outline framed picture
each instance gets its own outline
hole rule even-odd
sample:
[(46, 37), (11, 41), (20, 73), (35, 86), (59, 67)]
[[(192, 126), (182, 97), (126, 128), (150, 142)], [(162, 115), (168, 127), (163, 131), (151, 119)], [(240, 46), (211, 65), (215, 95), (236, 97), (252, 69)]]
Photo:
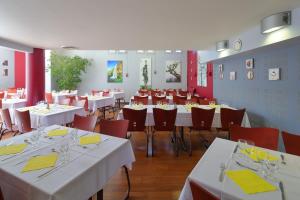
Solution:
[(252, 58), (250, 59), (246, 59), (245, 63), (246, 67), (246, 69), (253, 69), (254, 67), (254, 59)]
[(278, 68), (273, 68), (269, 69), (269, 80), (280, 80), (280, 69)]
[(167, 83), (176, 82), (181, 82), (181, 63), (180, 61), (172, 60), (168, 60), (170, 61), (166, 61), (166, 81)]
[(223, 72), (223, 64), (219, 64), (218, 67), (219, 73)]
[(4, 66), (8, 66), (8, 60), (4, 60), (2, 64)]
[(2, 72), (3, 76), (8, 76), (8, 69), (3, 69), (3, 74)]
[(254, 72), (251, 70), (250, 69), (247, 73), (247, 79), (249, 80), (253, 80), (254, 76)]
[(140, 81), (140, 85), (141, 87), (145, 87), (146, 88), (151, 87), (151, 69), (152, 67), (151, 58), (142, 58), (140, 61), (140, 75), (139, 79)]
[(110, 83), (122, 83), (123, 81), (123, 61), (117, 60), (108, 60), (107, 63), (107, 81)]
[(230, 80), (236, 80), (236, 73), (237, 72), (234, 71), (230, 72)]

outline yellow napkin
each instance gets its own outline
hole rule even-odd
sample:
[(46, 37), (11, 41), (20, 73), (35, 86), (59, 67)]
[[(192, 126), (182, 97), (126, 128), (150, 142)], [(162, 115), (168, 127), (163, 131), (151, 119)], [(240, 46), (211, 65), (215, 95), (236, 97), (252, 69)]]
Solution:
[(144, 109), (144, 106), (142, 105), (132, 105), (131, 108), (135, 110), (140, 110)]
[(187, 111), (191, 112), (192, 107), (198, 107), (198, 104), (188, 104), (183, 106), (185, 107)]
[(81, 145), (96, 144), (100, 142), (101, 140), (101, 138), (99, 134), (98, 135), (86, 136), (84, 136), (80, 137), (79, 144), (80, 142), (80, 146)]
[(56, 153), (52, 153), (47, 155), (41, 156), (39, 156), (31, 157), (27, 163), (22, 170), (22, 172), (27, 172), (31, 171), (38, 170), (55, 166), (56, 162), (58, 158), (58, 154)]
[(220, 105), (209, 105), (209, 107), (214, 108), (220, 108), (222, 106)]
[(17, 145), (12, 145), (4, 146), (0, 147), (0, 155), (5, 155), (16, 154), (22, 152), (27, 146), (27, 144), (15, 144)]
[(56, 129), (54, 130), (50, 130), (47, 135), (50, 137), (55, 136), (63, 136), (68, 134), (68, 130), (66, 129)]
[(74, 107), (74, 106), (65, 105), (62, 105), (60, 106), (64, 109), (70, 109)]
[(170, 107), (169, 106), (164, 104), (162, 105), (157, 105), (157, 109), (158, 108), (166, 110)]
[(267, 152), (258, 148), (254, 147), (255, 148), (248, 148), (241, 150), (241, 153), (245, 154), (247, 156), (251, 159), (256, 162), (262, 160), (276, 161), (280, 159), (279, 158), (275, 156), (274, 156)]
[(229, 178), (230, 179), (241, 188), (244, 193), (248, 194), (252, 194), (264, 192), (268, 192), (277, 190), (277, 188), (276, 187), (265, 180), (252, 171), (247, 169), (242, 169), (244, 170), (227, 170), (225, 173)]

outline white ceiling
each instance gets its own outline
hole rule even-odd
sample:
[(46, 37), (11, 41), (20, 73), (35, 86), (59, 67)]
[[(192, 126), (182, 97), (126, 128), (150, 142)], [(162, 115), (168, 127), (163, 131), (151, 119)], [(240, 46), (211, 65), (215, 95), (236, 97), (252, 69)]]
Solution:
[(263, 17), (281, 11), (285, 11), (300, 6), (300, 0), (0, 0), (0, 37), (35, 47), (54, 49), (64, 45), (70, 45), (89, 50), (96, 49), (102, 50), (113, 49), (126, 49), (130, 50), (143, 49), (204, 49), (215, 44), (216, 41), (224, 39), (241, 32), (252, 26), (258, 25)]

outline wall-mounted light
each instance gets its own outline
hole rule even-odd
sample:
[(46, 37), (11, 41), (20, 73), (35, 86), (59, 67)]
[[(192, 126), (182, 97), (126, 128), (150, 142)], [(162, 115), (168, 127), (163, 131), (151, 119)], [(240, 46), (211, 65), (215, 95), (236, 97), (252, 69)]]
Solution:
[(112, 53), (116, 53), (116, 50), (109, 50), (109, 53), (114, 54)]
[(119, 53), (126, 53), (126, 50), (119, 50)]
[(77, 47), (73, 46), (66, 45), (62, 45), (61, 48), (67, 50), (74, 50), (79, 49)]
[(218, 52), (222, 51), (226, 49), (228, 49), (228, 45), (229, 41), (227, 40), (223, 40), (216, 43), (216, 49)]
[(142, 53), (140, 54), (144, 53), (144, 50), (137, 50), (137, 53)]
[(261, 20), (261, 32), (262, 34), (266, 34), (283, 28), (291, 24), (291, 11), (286, 11), (288, 12), (283, 12), (275, 14), (272, 15), (265, 18)]
[(172, 53), (172, 50), (165, 50), (165, 53), (169, 53), (168, 54)]
[(148, 50), (147, 53), (154, 53), (154, 50)]
[(182, 53), (182, 50), (175, 50), (176, 53)]

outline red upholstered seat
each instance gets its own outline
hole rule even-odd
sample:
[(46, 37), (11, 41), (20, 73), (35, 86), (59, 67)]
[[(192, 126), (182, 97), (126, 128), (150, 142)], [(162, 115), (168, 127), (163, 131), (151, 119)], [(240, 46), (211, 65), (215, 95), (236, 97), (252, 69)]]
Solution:
[(153, 105), (157, 105), (158, 102), (165, 104), (168, 104), (168, 99), (167, 101), (166, 96), (152, 96), (152, 103)]
[(245, 109), (235, 110), (227, 108), (221, 108), (221, 122), (222, 128), (220, 128), (224, 131), (229, 131), (229, 127), (234, 124), (236, 125), (240, 125), (240, 127), (245, 113)]
[(81, 129), (82, 130), (89, 131), (93, 132), (94, 131), (97, 120), (97, 117), (95, 116), (86, 116), (86, 117), (75, 114), (73, 124), (73, 128)]
[(191, 191), (192, 191), (193, 200), (221, 200), (210, 193), (205, 189), (203, 188), (198, 184), (193, 181), (190, 180), (189, 182), (190, 182)]
[(241, 127), (238, 125), (234, 125), (230, 126), (230, 136), (231, 140), (236, 141), (240, 140), (238, 139), (243, 139), (253, 141), (255, 144), (255, 146), (261, 147), (273, 150), (277, 150), (278, 148), (279, 130), (274, 128), (247, 128)]
[(286, 152), (290, 154), (292, 154), (300, 156), (300, 136), (295, 134), (287, 133), (289, 132), (282, 131), (282, 136), (284, 143)]
[(79, 95), (78, 100), (85, 100), (85, 104), (84, 105), (85, 111), (89, 111), (88, 104), (88, 97), (86, 96), (80, 96)]
[(148, 105), (148, 96), (134, 96), (134, 101), (139, 104)]
[(187, 99), (187, 97), (185, 96), (179, 96), (175, 95), (174, 97), (173, 95), (173, 103), (179, 105), (184, 105)]
[(32, 131), (31, 124), (30, 114), (29, 110), (25, 111), (21, 111), (15, 110), (16, 123), (18, 127), (18, 129), (20, 133), (24, 133)]
[(127, 133), (129, 122), (129, 120), (107, 120), (101, 119), (100, 124), (100, 133), (103, 134), (110, 135), (116, 137), (123, 138), (127, 138)]

